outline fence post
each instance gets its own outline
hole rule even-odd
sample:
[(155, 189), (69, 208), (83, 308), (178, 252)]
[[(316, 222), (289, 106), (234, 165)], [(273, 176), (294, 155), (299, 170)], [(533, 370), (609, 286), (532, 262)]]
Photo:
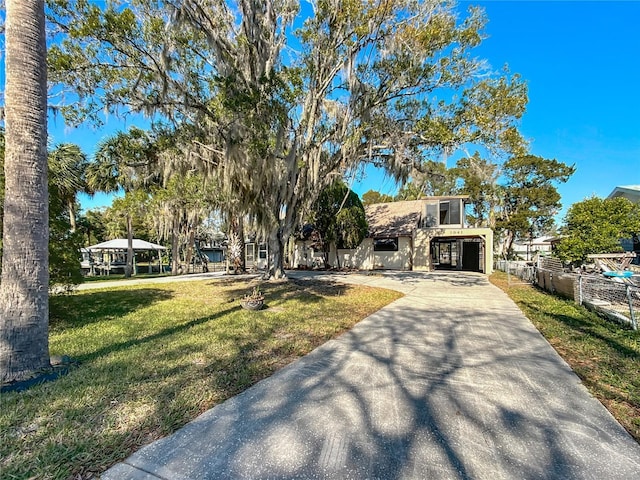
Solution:
[(578, 299), (579, 305), (583, 305), (583, 279), (582, 274), (578, 274)]
[(631, 294), (631, 286), (627, 284), (626, 287), (626, 293), (629, 306), (630, 316), (631, 318), (631, 322), (633, 330), (637, 330), (637, 323), (634, 312), (632, 295)]

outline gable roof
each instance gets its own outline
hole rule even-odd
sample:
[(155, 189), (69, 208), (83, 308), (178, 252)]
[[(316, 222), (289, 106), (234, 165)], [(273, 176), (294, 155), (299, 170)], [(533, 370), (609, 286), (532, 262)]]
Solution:
[(369, 237), (380, 238), (385, 238), (401, 236), (410, 236), (418, 227), (422, 213), (424, 202), (423, 200), (415, 200), (411, 201), (402, 201), (387, 203), (372, 204), (365, 207), (366, 218), (369, 226)]
[(636, 202), (640, 201), (640, 185), (630, 185), (626, 186), (617, 186), (607, 198), (611, 198), (622, 197), (629, 199), (631, 201)]

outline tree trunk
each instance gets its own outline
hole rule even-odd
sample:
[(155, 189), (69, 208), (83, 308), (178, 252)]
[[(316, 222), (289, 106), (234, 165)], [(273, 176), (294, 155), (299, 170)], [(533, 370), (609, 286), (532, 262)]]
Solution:
[(70, 199), (67, 206), (68, 210), (70, 223), (70, 228), (71, 232), (75, 232), (77, 228), (76, 216), (75, 209), (75, 201)]
[(286, 278), (286, 274), (284, 270), (284, 258), (285, 240), (282, 235), (282, 231), (279, 227), (276, 232), (270, 236), (269, 243), (269, 254), (270, 260), (269, 277), (273, 279), (281, 279)]
[(242, 215), (237, 215), (233, 214), (231, 217), (231, 222), (232, 231), (239, 239), (241, 246), (239, 259), (237, 263), (233, 266), (235, 273), (244, 272), (246, 271), (246, 251), (245, 244), (244, 221)]
[(173, 226), (171, 234), (171, 271), (172, 275), (178, 275), (179, 271), (179, 233), (180, 219), (178, 215), (179, 214), (175, 214), (173, 220)]
[(507, 230), (504, 235), (501, 241), (500, 248), (500, 256), (504, 259), (509, 259), (510, 250), (511, 250), (514, 239), (514, 235), (511, 230)]
[[(193, 260), (194, 247), (195, 239), (195, 227), (191, 223), (188, 228), (188, 233), (187, 238), (188, 238), (186, 247), (185, 260), (186, 267), (188, 272), (191, 264)], [(194, 269), (193, 273), (195, 273), (195, 264)]]
[(132, 216), (128, 213), (126, 218), (127, 224), (127, 253), (125, 269), (125, 278), (130, 278), (132, 274), (133, 268), (133, 235)]
[(48, 324), (49, 309), (48, 298), (48, 242), (49, 236), (47, 170), (47, 79), (44, 0), (6, 0), (5, 59), (6, 76), (5, 93), (5, 191), (2, 276), (0, 287), (0, 382), (6, 382), (26, 379), (38, 371), (49, 367)]

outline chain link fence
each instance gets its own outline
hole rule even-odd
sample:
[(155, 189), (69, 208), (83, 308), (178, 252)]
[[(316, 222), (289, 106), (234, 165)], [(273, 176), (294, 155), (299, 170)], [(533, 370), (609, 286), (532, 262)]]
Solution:
[(527, 262), (521, 261), (516, 261), (498, 260), (496, 263), (496, 269), (507, 273), (508, 277), (508, 281), (511, 286), (516, 279), (519, 281), (529, 283), (534, 283), (535, 277), (535, 266)]
[(562, 263), (559, 259), (550, 257), (541, 257), (535, 265), (527, 262), (501, 261), (496, 262), (496, 269), (507, 273), (511, 285), (517, 278), (517, 281), (534, 284), (552, 293), (573, 299), (579, 304), (587, 307), (610, 319), (637, 330), (640, 313), (640, 274), (628, 279), (616, 278), (605, 278), (599, 274), (565, 272)]

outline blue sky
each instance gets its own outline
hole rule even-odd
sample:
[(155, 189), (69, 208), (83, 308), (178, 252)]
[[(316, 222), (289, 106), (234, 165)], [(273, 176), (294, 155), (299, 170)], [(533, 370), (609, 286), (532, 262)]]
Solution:
[[(634, 1), (460, 1), (459, 7), (463, 9), (472, 4), (484, 7), (489, 20), (486, 30), (488, 37), (476, 51), (479, 57), (486, 58), (497, 72), (506, 63), (512, 73), (518, 73), (526, 80), (529, 90), (529, 106), (520, 126), (525, 137), (530, 140), (532, 154), (576, 165), (577, 171), (567, 184), (559, 186), (564, 208), (560, 216), (571, 204), (593, 195), (605, 197), (618, 185), (640, 184), (640, 29), (637, 24), (640, 17), (640, 2)], [(108, 134), (127, 126), (112, 117), (103, 130), (95, 133), (86, 128), (66, 132), (61, 120), (52, 121), (50, 129), (54, 142), (70, 141), (80, 144), (87, 153), (93, 153), (95, 143)], [(360, 195), (370, 189), (393, 193), (396, 186), (380, 172), (369, 172), (364, 180), (353, 186)], [(91, 200), (82, 198), (82, 206), (88, 208), (111, 203), (109, 197), (99, 196)]]
[[(570, 205), (593, 195), (605, 197), (618, 185), (640, 184), (640, 27), (640, 1), (489, 1), (460, 2), (461, 7), (470, 4), (483, 6), (489, 21), (485, 30), (489, 36), (477, 50), (478, 56), (486, 58), (496, 71), (506, 64), (512, 73), (518, 73), (526, 80), (529, 90), (529, 106), (519, 126), (530, 143), (532, 154), (576, 165), (577, 170), (568, 182), (559, 186), (563, 207), (560, 220)], [(373, 173), (355, 188), (360, 194), (371, 188), (387, 192), (393, 191), (394, 184), (379, 173)]]

